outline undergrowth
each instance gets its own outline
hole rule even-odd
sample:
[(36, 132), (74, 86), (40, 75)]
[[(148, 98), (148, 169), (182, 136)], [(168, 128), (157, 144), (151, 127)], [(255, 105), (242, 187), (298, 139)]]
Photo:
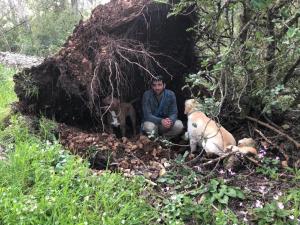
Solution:
[(89, 168), (87, 162), (76, 156), (70, 154), (62, 149), (61, 145), (56, 141), (42, 140), (38, 137), (31, 134), (26, 127), (25, 122), (18, 117), (13, 117), (11, 120), (11, 125), (0, 133), (1, 144), (7, 148), (7, 160), (0, 161), (0, 224), (113, 224), (139, 224), (143, 223), (148, 224), (157, 217), (155, 211), (146, 202), (143, 198), (139, 197), (140, 193), (146, 188), (144, 179), (139, 177), (129, 180), (119, 174), (107, 172), (100, 176), (94, 175)]

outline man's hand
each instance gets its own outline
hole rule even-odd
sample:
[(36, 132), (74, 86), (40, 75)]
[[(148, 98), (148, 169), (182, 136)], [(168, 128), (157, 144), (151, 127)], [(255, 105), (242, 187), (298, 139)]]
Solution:
[(173, 123), (171, 119), (169, 118), (165, 118), (164, 120), (163, 118), (161, 122), (163, 127), (168, 129), (171, 128), (171, 127)]

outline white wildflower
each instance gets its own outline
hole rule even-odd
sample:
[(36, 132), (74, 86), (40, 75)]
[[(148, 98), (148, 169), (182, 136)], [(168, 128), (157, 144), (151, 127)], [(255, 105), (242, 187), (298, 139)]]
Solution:
[(284, 209), (284, 206), (282, 202), (278, 202), (277, 205), (279, 209)]
[(221, 169), (219, 172), (219, 174), (224, 174), (225, 172), (225, 171)]
[(292, 221), (293, 220), (295, 219), (294, 215), (290, 215), (289, 217)]
[(263, 208), (263, 205), (261, 201), (260, 200), (256, 200), (255, 207), (258, 208)]

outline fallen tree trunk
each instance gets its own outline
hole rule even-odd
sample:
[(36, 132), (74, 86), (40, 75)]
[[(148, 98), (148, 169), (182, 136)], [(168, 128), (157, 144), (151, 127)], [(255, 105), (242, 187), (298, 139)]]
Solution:
[(0, 52), (0, 63), (10, 67), (27, 68), (29, 68), (33, 66), (36, 66), (42, 63), (43, 59), (44, 58), (34, 56), (30, 56), (16, 53), (6, 52)]

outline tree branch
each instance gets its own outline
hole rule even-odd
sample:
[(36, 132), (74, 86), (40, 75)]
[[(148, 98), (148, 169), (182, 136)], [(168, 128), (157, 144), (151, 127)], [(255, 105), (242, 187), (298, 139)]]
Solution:
[(294, 70), (300, 65), (300, 56), (291, 68), (290, 68), (284, 77), (283, 82), (283, 84), (285, 84), (292, 78), (294, 74)]
[(294, 143), (297, 149), (300, 149), (300, 143), (296, 141), (296, 140), (292, 138), (288, 135), (282, 132), (268, 124), (261, 121), (252, 117), (248, 116), (245, 117), (245, 118), (251, 121), (253, 121), (272, 130)]
[(297, 22), (299, 17), (300, 17), (300, 12), (298, 12), (288, 21), (287, 21), (285, 25), (276, 37), (278, 39), (280, 39), (285, 35), (289, 28), (290, 27)]

